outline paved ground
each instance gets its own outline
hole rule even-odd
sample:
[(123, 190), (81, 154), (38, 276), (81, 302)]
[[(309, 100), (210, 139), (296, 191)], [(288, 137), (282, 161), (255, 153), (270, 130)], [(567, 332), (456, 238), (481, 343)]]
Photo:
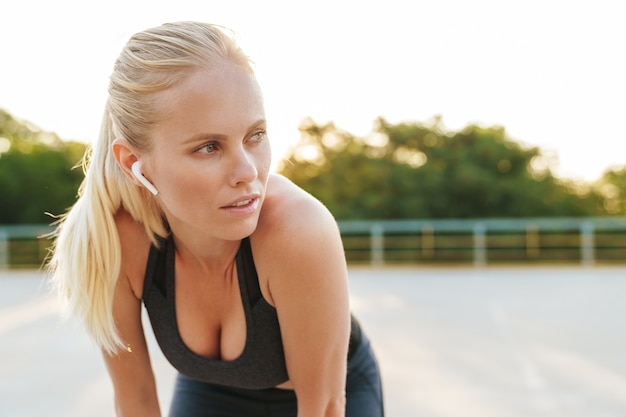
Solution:
[[(387, 415), (391, 417), (536, 417), (626, 417), (626, 268), (502, 268), (458, 269), (351, 269), (350, 276), (353, 309), (371, 338), (380, 360), (384, 377)], [(47, 295), (38, 272), (0, 272), (0, 416), (21, 417), (113, 417), (111, 386), (98, 352), (76, 324), (59, 322), (57, 302)], [(150, 339), (162, 405), (167, 408), (174, 374)]]

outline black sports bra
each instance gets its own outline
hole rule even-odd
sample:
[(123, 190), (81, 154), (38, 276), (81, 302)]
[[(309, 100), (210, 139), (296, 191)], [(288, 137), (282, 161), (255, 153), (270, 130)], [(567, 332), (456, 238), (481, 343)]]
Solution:
[(210, 383), (248, 389), (261, 389), (274, 387), (288, 380), (280, 329), (276, 311), (262, 296), (248, 238), (244, 239), (236, 256), (236, 263), (239, 286), (246, 320), (246, 341), (242, 354), (232, 361), (210, 359), (196, 354), (185, 345), (180, 335), (176, 319), (174, 296), (175, 254), (173, 242), (171, 238), (163, 242), (161, 251), (152, 245), (149, 255), (144, 283), (143, 298), (156, 339), (165, 356), (178, 371), (194, 379)]

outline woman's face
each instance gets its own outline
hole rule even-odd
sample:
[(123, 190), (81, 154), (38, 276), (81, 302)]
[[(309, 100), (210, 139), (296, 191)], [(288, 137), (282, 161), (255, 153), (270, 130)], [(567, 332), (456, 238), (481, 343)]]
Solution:
[(153, 146), (142, 166), (144, 173), (159, 191), (157, 199), (166, 215), (171, 228), (176, 233), (199, 233), (203, 236), (229, 240), (239, 240), (249, 235), (255, 230), (265, 194), (271, 158), (271, 150), (267, 135), (265, 115), (261, 91), (253, 74), (227, 61), (216, 68), (198, 70), (160, 97), (157, 104), (165, 116), (152, 131)]

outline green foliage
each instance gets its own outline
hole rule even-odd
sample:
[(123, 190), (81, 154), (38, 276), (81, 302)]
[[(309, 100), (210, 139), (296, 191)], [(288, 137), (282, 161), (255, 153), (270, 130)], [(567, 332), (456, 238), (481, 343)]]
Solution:
[(2, 203), (0, 207), (0, 224), (50, 223), (51, 219), (46, 213), (61, 214), (75, 201), (78, 187), (83, 177), (82, 169), (74, 169), (84, 153), (85, 145), (77, 142), (64, 142), (54, 134), (42, 131), (35, 126), (15, 120), (10, 114), (0, 110), (0, 189), (2, 193)]
[(601, 178), (595, 185), (596, 191), (604, 197), (604, 207), (607, 212), (612, 215), (622, 215), (626, 214), (626, 166), (607, 169)]
[[(502, 127), (483, 127), (471, 125), (459, 131), (444, 131), (439, 118), (427, 123), (404, 123), (393, 125), (379, 118), (376, 130), (366, 137), (356, 137), (335, 127), (332, 123), (320, 125), (309, 119), (301, 125), (302, 140), (281, 163), (279, 171), (325, 203), (338, 219), (377, 219), (578, 216), (621, 215), (626, 211), (626, 168), (609, 170), (597, 184), (589, 185), (570, 182), (553, 176), (545, 159), (537, 147), (525, 147), (509, 138)], [(73, 203), (84, 172), (75, 167), (84, 153), (86, 145), (78, 142), (67, 142), (26, 122), (18, 121), (0, 109), (0, 224), (50, 223), (52, 219), (44, 213), (62, 214)]]
[(381, 118), (377, 122), (377, 127), (370, 137), (360, 138), (339, 130), (331, 123), (319, 126), (309, 119), (301, 125), (302, 140), (279, 166), (279, 172), (289, 178), (325, 203), (338, 219), (470, 218), (485, 217), (588, 216), (605, 214), (602, 196), (595, 190), (583, 190), (581, 185), (560, 180), (553, 175), (537, 147), (525, 147), (509, 138), (502, 127), (483, 127), (471, 125), (457, 132), (447, 132), (441, 126), (441, 120), (437, 118), (428, 124), (406, 123), (391, 125)]

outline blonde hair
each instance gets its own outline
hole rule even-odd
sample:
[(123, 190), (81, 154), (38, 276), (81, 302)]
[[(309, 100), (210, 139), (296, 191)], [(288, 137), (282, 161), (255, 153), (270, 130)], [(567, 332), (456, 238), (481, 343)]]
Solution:
[(115, 138), (125, 138), (137, 151), (148, 151), (151, 147), (149, 136), (151, 128), (158, 122), (160, 115), (155, 105), (157, 95), (175, 85), (191, 72), (199, 68), (209, 68), (227, 60), (252, 71), (250, 61), (236, 44), (220, 27), (198, 22), (170, 23), (138, 33), (131, 37), (116, 62), (110, 80), (108, 97), (98, 140), (86, 153), (82, 163), (85, 177), (79, 189), (77, 201), (57, 223), (51, 255), (47, 265), (53, 283), (66, 304), (67, 312), (80, 318), (96, 344), (111, 354), (125, 346), (117, 331), (112, 312), (113, 294), (121, 266), (121, 247), (114, 217), (122, 207), (136, 220), (142, 223), (153, 244), (158, 244), (159, 237), (167, 237), (168, 231), (164, 216), (154, 198), (142, 187), (137, 187), (124, 175), (113, 154), (112, 143)]

